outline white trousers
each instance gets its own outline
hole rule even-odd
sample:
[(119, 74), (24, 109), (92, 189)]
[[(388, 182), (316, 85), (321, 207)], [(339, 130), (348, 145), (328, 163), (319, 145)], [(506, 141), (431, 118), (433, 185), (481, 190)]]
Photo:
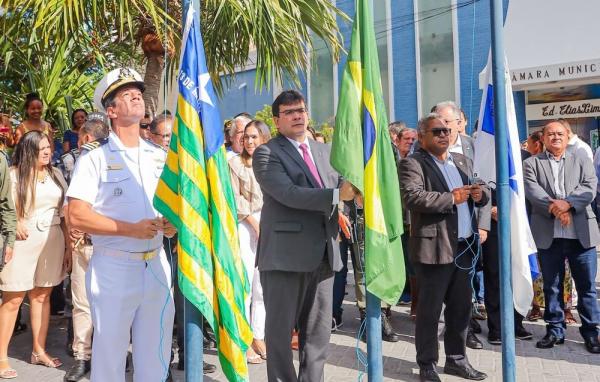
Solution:
[(148, 261), (136, 259), (124, 252), (95, 247), (86, 276), (86, 282), (94, 329), (91, 382), (125, 382), (125, 363), (131, 335), (134, 369), (133, 382), (164, 381), (167, 375), (170, 358), (174, 312), (174, 306), (171, 288), (171, 271), (163, 249), (152, 259)]
[[(251, 287), (250, 293), (246, 301), (246, 317), (251, 326), (255, 339), (264, 340), (265, 336), (265, 321), (266, 315), (260, 278), (258, 269), (255, 265), (256, 261), (256, 254), (258, 238), (252, 227), (245, 221), (238, 223), (238, 231), (240, 242), (240, 249), (242, 260), (244, 264), (249, 283)], [(260, 221), (260, 212), (257, 212), (252, 215), (257, 221)]]

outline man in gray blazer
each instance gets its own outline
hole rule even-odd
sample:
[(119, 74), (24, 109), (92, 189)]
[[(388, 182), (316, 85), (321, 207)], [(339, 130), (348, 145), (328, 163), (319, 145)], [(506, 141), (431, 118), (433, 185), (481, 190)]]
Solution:
[[(329, 163), (330, 146), (307, 138), (308, 116), (303, 96), (298, 91), (290, 90), (281, 93), (272, 104), (273, 119), (279, 132), (278, 136), (257, 148), (253, 156), (253, 170), (263, 193), (264, 204), (261, 212), (260, 231), (257, 256), (266, 311), (265, 333), (268, 352), (267, 369), (269, 382), (292, 382), (296, 381), (315, 382), (324, 380), (324, 367), (331, 330), (333, 273), (342, 269), (338, 241), (338, 202), (353, 199), (355, 195), (351, 184), (344, 181), (338, 189), (340, 179)], [(299, 374), (295, 371), (290, 343), (293, 327), (299, 329)]]
[(587, 157), (575, 155), (566, 150), (569, 141), (567, 128), (558, 120), (547, 123), (543, 130), (543, 141), (547, 150), (524, 161), (524, 178), (525, 194), (531, 205), (531, 223), (532, 233), (538, 249), (538, 257), (542, 272), (545, 303), (544, 319), (547, 323), (547, 335), (535, 344), (539, 348), (551, 348), (556, 344), (563, 344), (565, 335), (565, 327), (562, 292), (565, 269), (565, 259), (568, 260), (579, 298), (577, 307), (581, 320), (580, 332), (585, 342), (586, 349), (592, 353), (600, 353), (600, 344), (598, 340), (598, 326), (600, 315), (596, 297), (595, 279), (597, 268), (596, 246), (600, 243), (600, 234), (591, 205), (596, 193), (597, 180), (592, 162)]
[(441, 381), (435, 368), (439, 358), (437, 334), (438, 321), (444, 302), (446, 306), (444, 312), (446, 328), (444, 338), (446, 357), (444, 372), (473, 380), (484, 380), (487, 375), (474, 369), (467, 360), (465, 348), (467, 332), (471, 315), (471, 285), (473, 261), (477, 253), (477, 227), (474, 208), (485, 205), (489, 199), (489, 187), (471, 184), (472, 172), (472, 162), (462, 154), (448, 152), (450, 131), (441, 115), (433, 113), (419, 121), (419, 141), (422, 148), (399, 163), (401, 193), (405, 207), (410, 211), (411, 221), (409, 244), (409, 251), (419, 284), (419, 303), (417, 307), (415, 342), (421, 381)]

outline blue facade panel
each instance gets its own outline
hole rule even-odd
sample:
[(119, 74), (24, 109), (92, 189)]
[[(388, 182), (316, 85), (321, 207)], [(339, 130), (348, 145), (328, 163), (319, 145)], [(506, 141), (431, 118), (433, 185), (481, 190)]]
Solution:
[(273, 100), (272, 87), (268, 90), (266, 88), (260, 89), (255, 89), (255, 82), (256, 70), (246, 70), (248, 71), (238, 72), (230, 85), (225, 88), (223, 96), (220, 101), (220, 112), (222, 119), (229, 119), (242, 112), (247, 112), (253, 115), (258, 111), (263, 109), (264, 105), (271, 105)]
[(487, 61), (491, 38), (491, 23), (489, 2), (485, 1), (475, 1), (472, 4), (458, 8), (459, 63), (460, 67), (460, 92), (461, 98), (458, 102), (465, 112), (469, 122), (468, 129), (470, 134), (473, 131), (479, 112), (482, 94), (479, 84), (479, 73), (485, 68)]
[(415, 31), (415, 26), (412, 22), (414, 19), (414, 4), (413, 0), (406, 0), (404, 1), (392, 1), (391, 6), (392, 30), (393, 79), (395, 120), (402, 120), (410, 127), (416, 127), (418, 118), (416, 64)]

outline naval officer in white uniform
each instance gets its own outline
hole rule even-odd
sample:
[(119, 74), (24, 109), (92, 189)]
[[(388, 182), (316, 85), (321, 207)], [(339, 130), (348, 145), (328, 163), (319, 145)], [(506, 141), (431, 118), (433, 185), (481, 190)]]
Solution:
[(91, 382), (124, 382), (126, 356), (132, 330), (134, 382), (164, 381), (168, 374), (174, 312), (174, 306), (171, 291), (171, 273), (162, 244), (163, 235), (172, 237), (176, 230), (153, 207), (152, 202), (165, 158), (165, 152), (139, 138), (139, 124), (145, 113), (145, 106), (142, 97), (144, 85), (139, 74), (132, 69), (115, 69), (107, 74), (97, 86), (94, 99), (97, 107), (105, 111), (112, 124), (112, 130), (106, 143), (78, 159), (68, 191), (70, 223), (76, 229), (92, 235), (93, 253), (86, 276), (86, 284), (94, 329)]

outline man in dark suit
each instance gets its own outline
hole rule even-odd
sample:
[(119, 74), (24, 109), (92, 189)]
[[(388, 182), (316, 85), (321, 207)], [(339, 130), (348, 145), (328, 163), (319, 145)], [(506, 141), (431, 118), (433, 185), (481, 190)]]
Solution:
[(420, 284), (415, 336), (415, 341), (421, 381), (440, 381), (435, 366), (439, 358), (437, 334), (438, 321), (442, 308), (442, 303), (446, 305), (444, 315), (446, 328), (444, 338), (446, 361), (444, 369), (445, 373), (473, 380), (484, 380), (487, 375), (474, 369), (466, 358), (466, 339), (471, 313), (471, 284), (473, 260), (477, 250), (477, 225), (473, 208), (485, 205), (489, 199), (489, 190), (487, 186), (471, 185), (472, 171), (472, 162), (462, 154), (448, 152), (450, 131), (441, 115), (433, 113), (419, 121), (419, 140), (421, 149), (400, 162), (400, 184), (404, 205), (411, 213), (411, 232), (409, 240), (409, 252)]
[[(260, 234), (257, 254), (266, 311), (266, 341), (269, 354), (267, 363), (268, 381), (273, 382), (322, 381), (331, 329), (333, 272), (342, 269), (338, 241), (338, 202), (354, 199), (355, 194), (351, 185), (344, 181), (338, 189), (339, 176), (329, 164), (330, 146), (306, 138), (308, 116), (303, 96), (299, 92), (291, 90), (282, 92), (272, 104), (273, 119), (279, 132), (278, 136), (258, 148), (253, 155), (253, 170), (263, 193), (264, 206), (261, 213)], [(296, 376), (290, 344), (292, 330), (295, 326), (299, 331), (299, 372)]]
[(598, 327), (600, 316), (595, 285), (597, 266), (596, 246), (600, 243), (600, 234), (591, 205), (596, 193), (597, 180), (592, 161), (585, 156), (578, 156), (566, 150), (569, 139), (567, 129), (560, 120), (547, 122), (543, 130), (543, 141), (547, 150), (524, 161), (524, 179), (525, 195), (531, 204), (531, 229), (538, 251), (538, 257), (542, 272), (545, 303), (544, 319), (548, 325), (546, 335), (535, 345), (539, 348), (549, 348), (564, 342), (566, 329), (562, 290), (565, 271), (565, 259), (568, 260), (579, 298), (577, 307), (581, 320), (580, 333), (584, 340), (586, 349), (592, 353), (600, 353), (600, 343), (598, 339)]

